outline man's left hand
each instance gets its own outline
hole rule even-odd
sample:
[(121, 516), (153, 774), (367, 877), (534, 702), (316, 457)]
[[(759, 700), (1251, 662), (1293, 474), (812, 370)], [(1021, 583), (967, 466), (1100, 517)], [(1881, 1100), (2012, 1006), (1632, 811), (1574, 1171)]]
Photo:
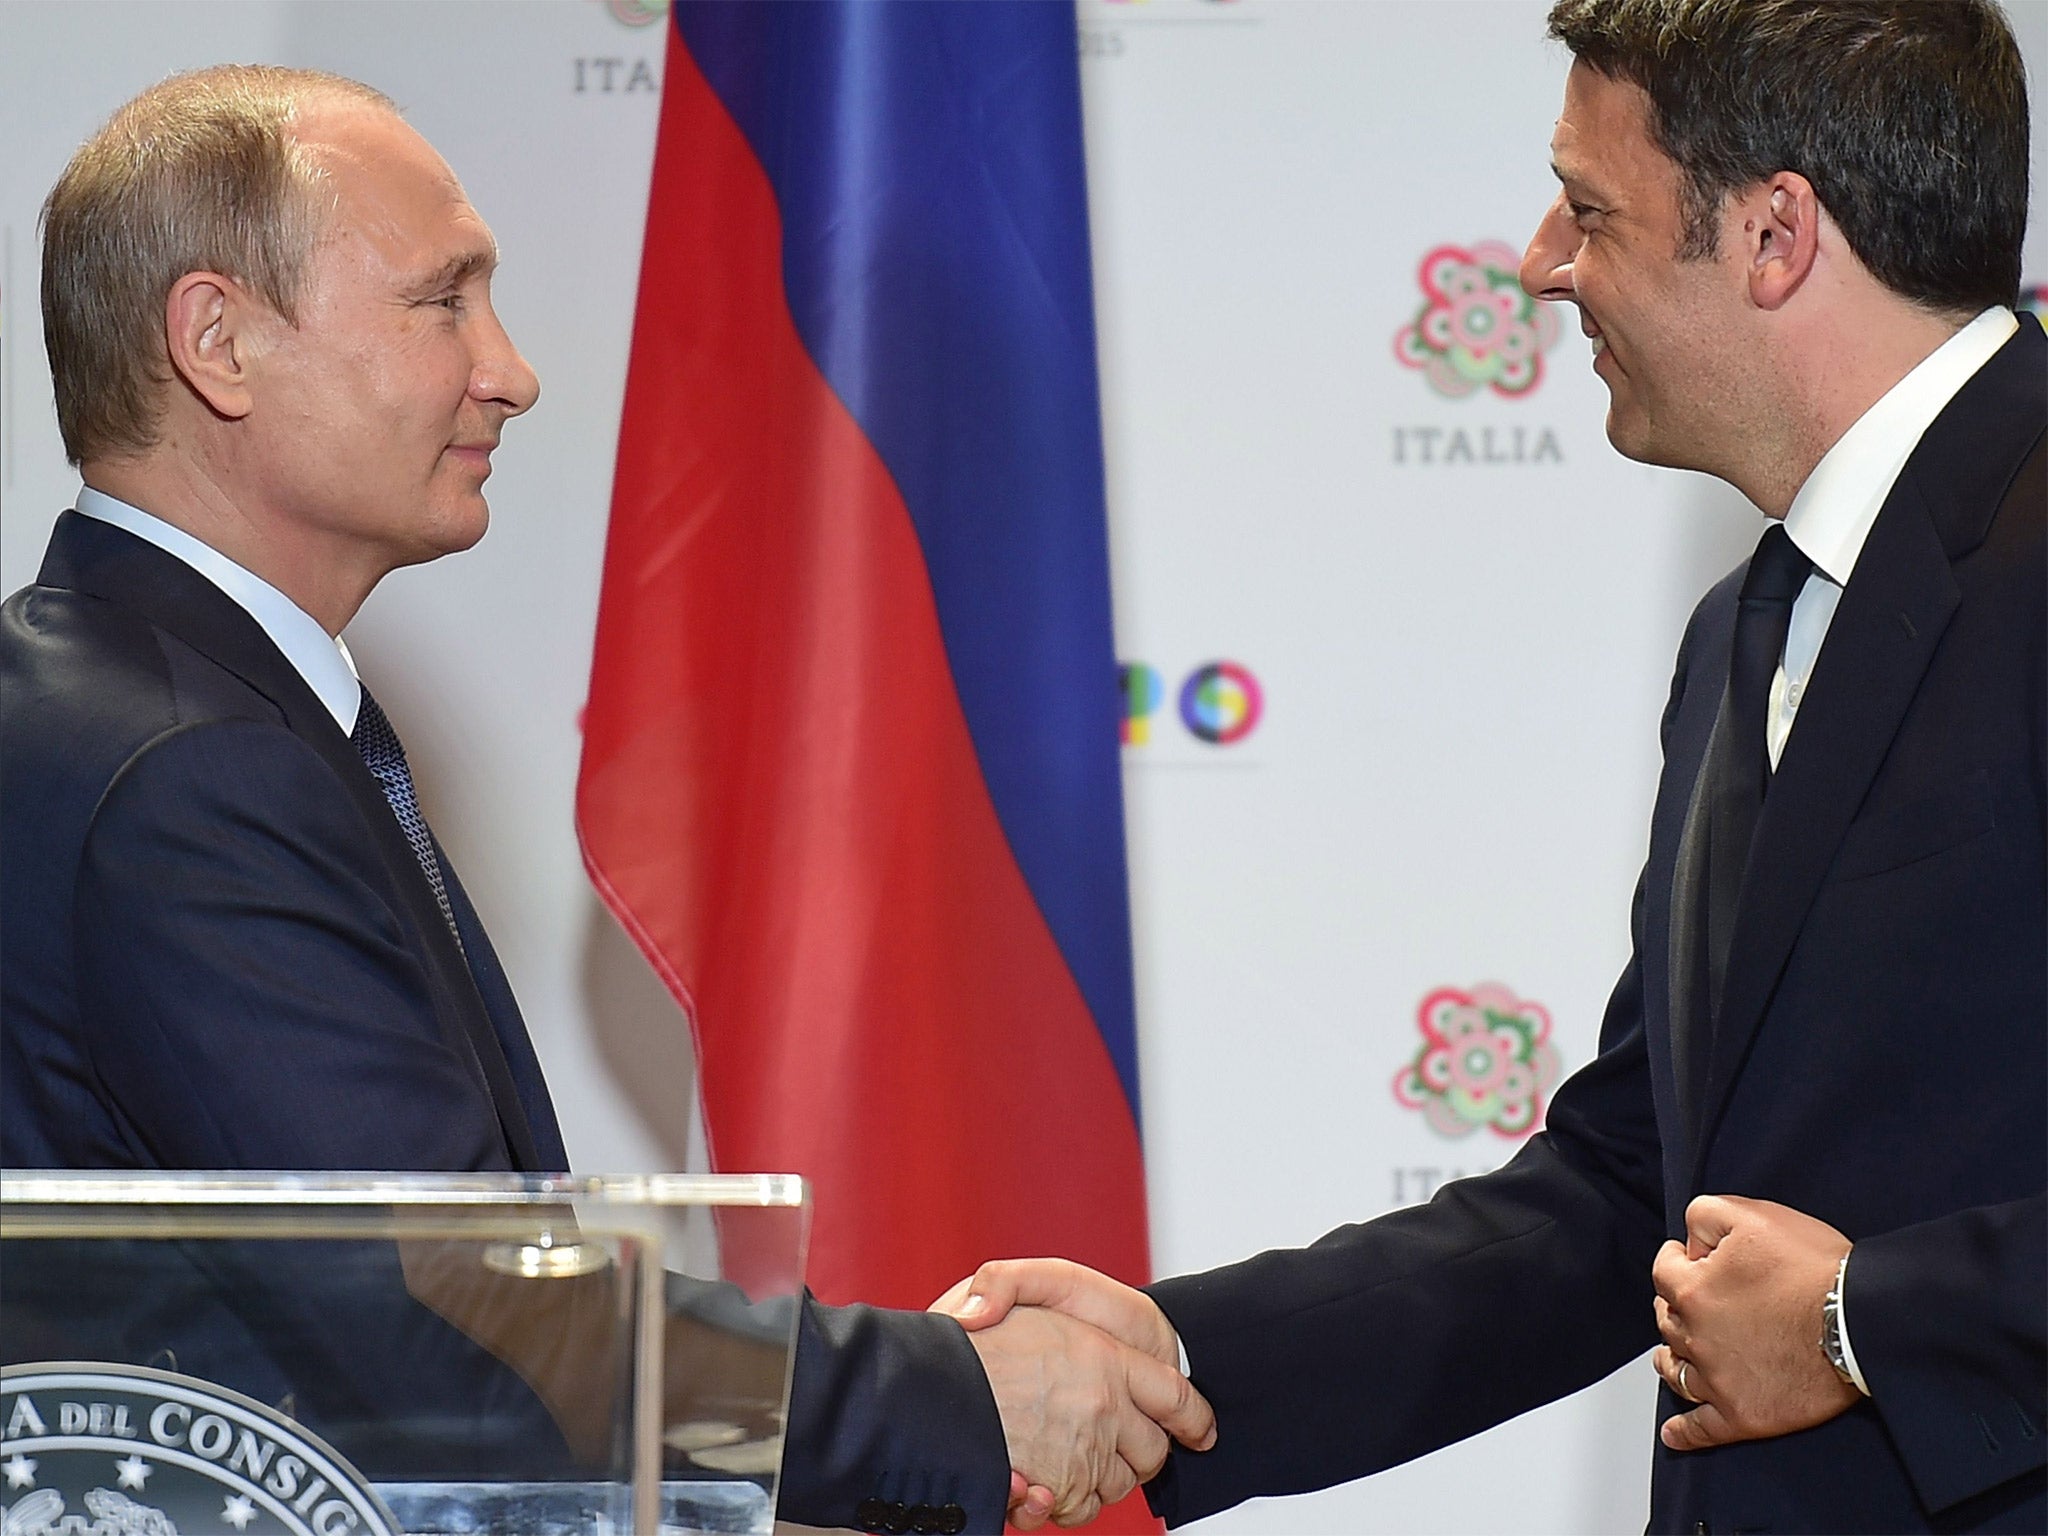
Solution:
[(1653, 1354), (1656, 1369), (1673, 1391), (1697, 1406), (1664, 1422), (1660, 1433), (1665, 1446), (1682, 1451), (1785, 1434), (1827, 1421), (1858, 1401), (1858, 1390), (1835, 1373), (1820, 1345), (1824, 1299), (1851, 1244), (1845, 1235), (1823, 1222), (1780, 1204), (1732, 1196), (1701, 1196), (1687, 1207), (1687, 1243), (1666, 1242), (1653, 1265), (1656, 1319), (1664, 1341)]

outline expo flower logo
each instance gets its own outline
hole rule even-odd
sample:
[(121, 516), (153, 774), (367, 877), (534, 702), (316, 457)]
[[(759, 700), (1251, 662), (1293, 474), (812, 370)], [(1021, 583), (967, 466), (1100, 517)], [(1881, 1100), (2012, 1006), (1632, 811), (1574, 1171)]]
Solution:
[(1486, 983), (1467, 991), (1443, 987), (1426, 996), (1416, 1018), (1424, 1043), (1394, 1082), (1395, 1098), (1406, 1107), (1420, 1109), (1432, 1128), (1446, 1136), (1463, 1137), (1483, 1126), (1506, 1138), (1524, 1137), (1541, 1125), (1547, 1092), (1559, 1078), (1559, 1056), (1549, 1041), (1552, 1021), (1543, 1005), (1516, 997), (1498, 983)]
[(1432, 390), (1449, 398), (1463, 398), (1486, 387), (1507, 398), (1521, 398), (1533, 392), (1542, 380), (1542, 353), (1557, 341), (1560, 326), (1552, 308), (1531, 298), (1519, 285), (1517, 252), (1497, 240), (1470, 247), (1440, 246), (1424, 257), (1417, 275), (1427, 302), (1395, 339), (1396, 358), (1406, 366), (1422, 370)]
[(604, 0), (607, 9), (615, 19), (630, 27), (645, 27), (666, 19), (670, 10), (670, 0)]

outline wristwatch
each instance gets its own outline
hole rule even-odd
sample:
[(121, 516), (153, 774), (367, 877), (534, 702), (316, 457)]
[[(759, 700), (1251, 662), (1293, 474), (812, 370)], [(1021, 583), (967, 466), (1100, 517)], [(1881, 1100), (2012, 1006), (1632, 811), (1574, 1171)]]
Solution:
[(1836, 1373), (1846, 1384), (1857, 1386), (1854, 1375), (1849, 1368), (1841, 1329), (1842, 1286), (1849, 1255), (1845, 1252), (1837, 1270), (1834, 1285), (1824, 1297), (1820, 1348)]

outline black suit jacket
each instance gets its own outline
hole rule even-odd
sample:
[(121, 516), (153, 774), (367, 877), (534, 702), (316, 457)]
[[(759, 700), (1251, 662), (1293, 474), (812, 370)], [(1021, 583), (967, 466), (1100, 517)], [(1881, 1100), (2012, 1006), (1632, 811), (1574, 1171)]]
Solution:
[[(185, 564), (118, 528), (68, 512), (59, 519), (39, 580), (0, 607), (0, 1157), (8, 1167), (558, 1172), (568, 1163), (543, 1076), (503, 971), (446, 855), (447, 890), (463, 940), (458, 949), (380, 787), (320, 701), (247, 613)], [(806, 1305), (800, 1331), (781, 1505), (793, 1518), (842, 1525), (866, 1498), (964, 1507), (975, 1529), (998, 1529), (1008, 1481), (999, 1422), (973, 1351), (950, 1319)], [(420, 1378), (421, 1326), (416, 1318), (391, 1331), (415, 1356), (389, 1361), (392, 1381)], [(451, 1379), (474, 1380), (457, 1339), (439, 1338)], [(359, 1320), (342, 1354), (378, 1331)]]
[[(1409, 1459), (1590, 1383), (1655, 1343), (1649, 1266), (1695, 1194), (1728, 1193), (1779, 1201), (1833, 1223), (1855, 1243), (1846, 1296), (1850, 1338), (1874, 1396), (1829, 1423), (1795, 1435), (1684, 1455), (1657, 1448), (1650, 1527), (1660, 1531), (2048, 1530), (2042, 1462), (2048, 1442), (2048, 1058), (2048, 912), (2044, 912), (2044, 762), (2048, 339), (2026, 320), (1933, 423), (1887, 499), (1843, 594), (1768, 797), (1734, 935), (1720, 1027), (1702, 1041), (1690, 972), (1703, 830), (1691, 807), (1726, 680), (1739, 570), (1707, 594), (1688, 625), (1663, 726), (1664, 767), (1633, 917), (1634, 954), (1607, 1008), (1598, 1057), (1559, 1089), (1544, 1131), (1501, 1171), (1447, 1187), (1431, 1203), (1228, 1268), (1153, 1286), (1218, 1414), (1218, 1447), (1202, 1456), (1176, 1451), (1150, 1495), (1174, 1524), (1255, 1496), (1320, 1487)], [(1705, 1071), (1674, 1070), (1695, 1043)]]

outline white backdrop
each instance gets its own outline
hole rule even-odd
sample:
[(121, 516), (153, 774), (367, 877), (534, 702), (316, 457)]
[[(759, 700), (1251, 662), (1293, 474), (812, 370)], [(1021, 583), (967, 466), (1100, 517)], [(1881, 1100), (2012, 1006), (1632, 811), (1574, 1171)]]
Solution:
[[(1569, 316), (1533, 390), (1448, 397), (1394, 351), (1425, 302), (1417, 270), (1439, 248), (1522, 242), (1553, 191), (1546, 153), (1566, 60), (1542, 41), (1541, 0), (1080, 0), (1120, 654), (1157, 672), (1162, 698), (1125, 749), (1147, 1151), (1156, 1261), (1162, 1273), (1217, 1264), (1425, 1197), (1440, 1179), (1500, 1162), (1518, 1143), (1487, 1128), (1449, 1137), (1394, 1094), (1426, 995), (1493, 982), (1546, 1013), (1566, 1069), (1590, 1056), (1606, 992), (1625, 958), (1628, 900), (1643, 849), (1670, 658), (1692, 601), (1755, 540), (1757, 516), (1717, 484), (1622, 462), (1601, 437), (1604, 396)], [(663, 29), (638, 0), (207, 0), (130, 4), (3, 2), (0, 31), (0, 591), (31, 580), (51, 521), (74, 493), (54, 428), (35, 305), (35, 208), (71, 151), (116, 104), (170, 70), (229, 59), (317, 65), (389, 91), (456, 168), (504, 246), (499, 308), (545, 384), (539, 409), (508, 429), (492, 483), (493, 531), (476, 552), (387, 580), (348, 637), (408, 743), (429, 807), (511, 970), (581, 1170), (701, 1167), (687, 1037), (677, 1012), (587, 891), (571, 830), (572, 787), (660, 74)], [(1640, 1529), (1645, 1516), (1652, 1378), (1642, 1362), (1577, 1398), (1360, 1485), (1218, 1516), (1216, 1531), (1588, 1532)], [(1227, 660), (1253, 679), (1263, 711), (1240, 739), (1213, 745), (1184, 725), (1177, 697), (1191, 672)], [(2011, 8), (2038, 79), (2048, 55), (2048, 4)], [(2028, 247), (2030, 282), (2048, 278), (2040, 219)], [(1506, 1339), (1543, 1317), (1484, 1319)]]

